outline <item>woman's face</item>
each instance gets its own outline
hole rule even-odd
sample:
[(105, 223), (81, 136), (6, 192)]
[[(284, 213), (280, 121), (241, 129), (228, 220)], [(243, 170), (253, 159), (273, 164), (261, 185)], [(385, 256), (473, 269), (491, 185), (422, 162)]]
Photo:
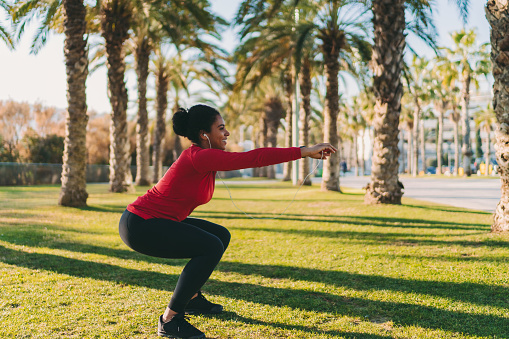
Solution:
[(226, 148), (227, 138), (230, 134), (225, 127), (225, 123), (222, 117), (218, 114), (214, 123), (212, 124), (210, 132), (206, 133), (210, 142), (210, 146), (207, 140), (205, 140), (205, 144), (208, 149), (209, 145), (211, 148), (225, 150)]

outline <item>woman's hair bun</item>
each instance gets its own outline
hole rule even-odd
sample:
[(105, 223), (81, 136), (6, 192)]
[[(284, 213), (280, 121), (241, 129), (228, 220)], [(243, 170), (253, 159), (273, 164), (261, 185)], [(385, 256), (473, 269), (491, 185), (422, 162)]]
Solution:
[(175, 112), (172, 118), (173, 125), (173, 129), (176, 134), (182, 136), (187, 137), (188, 126), (189, 122), (189, 116), (188, 111), (184, 108), (178, 108), (180, 109), (176, 112)]
[(204, 132), (210, 132), (213, 124), (216, 120), (218, 115), (221, 115), (216, 109), (206, 105), (198, 104), (193, 106), (188, 110), (181, 108), (176, 112), (174, 114), (172, 118), (173, 124), (173, 129), (176, 134), (187, 138), (196, 144), (200, 144), (200, 134)]

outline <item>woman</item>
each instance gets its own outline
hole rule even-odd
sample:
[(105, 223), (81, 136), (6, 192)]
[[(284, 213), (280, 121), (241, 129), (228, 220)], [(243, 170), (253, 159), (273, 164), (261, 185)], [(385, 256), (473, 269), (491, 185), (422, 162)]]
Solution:
[(159, 316), (158, 335), (171, 338), (206, 338), (203, 333), (187, 322), (183, 314), (207, 314), (220, 313), (223, 306), (212, 303), (205, 299), (200, 290), (220, 260), (230, 241), (230, 232), (224, 227), (207, 221), (188, 217), (195, 208), (210, 201), (213, 195), (216, 172), (271, 165), (307, 157), (324, 159), (337, 150), (329, 144), (321, 144), (310, 147), (276, 148), (262, 148), (247, 152), (237, 153), (225, 151), (229, 133), (219, 112), (213, 108), (205, 105), (196, 105), (187, 110), (181, 109), (173, 115), (173, 128), (176, 134), (186, 137), (192, 141), (192, 146), (184, 151), (159, 182), (144, 195), (128, 206), (120, 219), (119, 228), (120, 235), (125, 244), (135, 251), (152, 256), (166, 258), (191, 258), (183, 270), (168, 306), (163, 315)]

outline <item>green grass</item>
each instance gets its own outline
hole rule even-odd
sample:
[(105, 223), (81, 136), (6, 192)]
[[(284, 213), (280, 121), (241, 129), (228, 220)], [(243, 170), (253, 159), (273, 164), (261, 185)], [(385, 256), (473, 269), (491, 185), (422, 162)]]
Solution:
[[(231, 245), (203, 290), (211, 301), (224, 304), (225, 312), (217, 316), (197, 316), (189, 320), (212, 338), (509, 338), (509, 234), (490, 234), (491, 214), (406, 199), (403, 206), (368, 206), (363, 204), (363, 193), (358, 190), (345, 190), (344, 194), (320, 191), (318, 187), (303, 187), (285, 215), (276, 220), (252, 220), (234, 208), (226, 191), (219, 181), (213, 201), (195, 211), (192, 215), (225, 225), (232, 233)], [(166, 306), (185, 261), (154, 258), (133, 252), (123, 244), (118, 235), (118, 220), (126, 205), (134, 200), (136, 195), (107, 193), (108, 185), (88, 185), (89, 207), (82, 209), (60, 207), (56, 205), (59, 187), (49, 186), (0, 188), (0, 338), (156, 338), (157, 319)], [(257, 217), (270, 217), (283, 211), (297, 189), (286, 183), (230, 186), (236, 205)], [(142, 194), (148, 187), (138, 187), (138, 194)]]

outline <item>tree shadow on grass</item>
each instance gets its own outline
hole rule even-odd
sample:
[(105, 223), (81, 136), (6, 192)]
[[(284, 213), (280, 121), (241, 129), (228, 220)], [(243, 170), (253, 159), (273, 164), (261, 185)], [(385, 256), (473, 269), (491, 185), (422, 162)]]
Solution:
[[(27, 228), (16, 228), (9, 230), (4, 230), (0, 240), (13, 244), (22, 246), (41, 247), (87, 254), (95, 254), (127, 260), (131, 260), (150, 263), (177, 265), (184, 265), (189, 260), (183, 259), (169, 259), (153, 257), (141, 254), (124, 246), (124, 248), (114, 248), (92, 244), (72, 241), (68, 239), (73, 237), (75, 232), (83, 234), (104, 234), (104, 232), (98, 232), (54, 225), (49, 225), (39, 224), (37, 228), (33, 227)], [(63, 237), (56, 236), (47, 232), (57, 230)]]
[[(423, 305), (418, 305), (402, 302), (371, 300), (353, 297), (349, 298), (327, 293), (262, 286), (246, 283), (227, 282), (211, 279), (206, 288), (209, 293), (260, 304), (281, 307), (287, 307), (321, 313), (325, 312), (333, 314), (361, 317), (365, 319), (383, 317), (391, 320), (397, 325), (422, 327), (480, 336), (501, 336), (506, 334), (509, 327), (509, 319), (493, 315), (477, 314), (446, 310)], [(38, 270), (43, 270), (83, 278), (87, 278), (155, 289), (165, 291), (172, 289), (176, 282), (178, 276), (151, 271), (143, 271), (106, 264), (63, 257), (51, 254), (30, 253), (0, 246), (0, 260), (7, 264)], [(227, 263), (229, 270), (265, 271), (272, 266), (267, 266)], [(389, 282), (384, 277), (368, 276), (366, 281), (371, 287), (396, 284), (400, 279)], [(361, 279), (358, 275), (345, 274), (341, 271), (339, 275), (331, 278), (355, 281)], [(433, 282), (421, 282), (421, 286), (427, 290), (446, 287), (447, 285), (435, 286)], [(324, 272), (317, 270), (303, 270), (299, 268), (301, 274), (324, 276)], [(486, 298), (496, 298), (497, 294), (487, 294)], [(283, 275), (290, 278), (294, 273), (287, 273)], [(312, 278), (313, 282), (319, 278)]]
[(90, 205), (83, 207), (75, 207), (75, 208), (83, 211), (102, 212), (113, 213), (117, 213), (119, 214), (119, 218), (120, 220), (120, 215), (125, 211), (126, 207), (126, 205), (119, 205), (109, 204), (111, 205), (106, 204), (103, 204), (99, 205)]
[(222, 313), (218, 317), (222, 319), (227, 320), (241, 322), (247, 324), (260, 325), (276, 329), (291, 330), (295, 330), (308, 333), (309, 334), (324, 334), (344, 338), (352, 338), (375, 339), (383, 339), (392, 338), (392, 336), (386, 336), (375, 334), (366, 333), (358, 332), (350, 332), (330, 330), (324, 330), (313, 326), (307, 327), (300, 325), (294, 325), (296, 324), (288, 325), (283, 323), (263, 321), (246, 317), (241, 316), (235, 313), (226, 311)]
[[(509, 248), (509, 242), (488, 238), (481, 241), (453, 240), (438, 240), (435, 238), (444, 238), (455, 236), (451, 234), (441, 235), (435, 235), (433, 234), (423, 235), (408, 233), (367, 232), (338, 230), (332, 231), (301, 229), (284, 229), (257, 227), (230, 227), (227, 229), (232, 230), (262, 232), (285, 233), (295, 235), (300, 235), (305, 237), (341, 238), (361, 242), (366, 244), (375, 245), (383, 244), (389, 246), (459, 246), (467, 248), (489, 247), (490, 248)], [(485, 233), (471, 233), (468, 235), (483, 234)]]
[[(490, 286), (471, 283), (460, 283), (408, 280), (379, 276), (369, 276), (338, 271), (333, 271), (283, 266), (246, 264), (222, 261), (218, 264), (218, 269), (225, 272), (231, 271), (247, 275), (255, 274), (271, 278), (279, 278), (300, 280), (330, 284), (334, 286), (365, 290), (376, 290), (383, 289), (424, 294), (426, 295), (457, 299), (459, 301), (483, 305), (504, 307), (505, 303), (509, 303), (508, 289), (497, 286)], [(18, 245), (31, 246), (42, 246), (54, 249), (60, 249), (80, 253), (92, 253), (127, 260), (133, 260), (141, 262), (183, 266), (187, 263), (188, 259), (166, 259), (147, 256), (126, 248), (114, 248), (56, 238), (49, 242), (47, 241), (48, 235), (47, 231), (43, 229), (32, 229), (25, 231), (17, 231), (11, 234), (7, 233), (3, 235), (2, 240)], [(457, 262), (462, 259), (466, 260), (470, 258), (453, 258), (447, 257), (447, 259)], [(381, 243), (380, 239), (374, 234), (372, 242)], [(506, 262), (508, 258), (500, 258), (499, 261)], [(431, 260), (442, 260), (439, 258), (427, 258)], [(305, 234), (313, 231), (303, 230)], [(268, 229), (274, 231), (280, 232), (281, 230)], [(262, 231), (257, 228), (253, 231)], [(55, 226), (47, 225), (51, 228)], [(401, 242), (400, 237), (397, 242)]]
[[(230, 183), (226, 180), (225, 182), (227, 186), (230, 191), (241, 190), (261, 190), (259, 191), (268, 190), (292, 190), (293, 187), (285, 185), (281, 185), (259, 184), (234, 184)], [(220, 183), (216, 182), (216, 187), (217, 187), (221, 189), (226, 189), (222, 183)]]
[(460, 209), (456, 207), (450, 206), (452, 207), (440, 206), (425, 206), (421, 205), (403, 204), (403, 206), (406, 206), (411, 208), (415, 208), (422, 209), (439, 211), (457, 213), (475, 214), (488, 215), (492, 215), (493, 213), (485, 211), (478, 210)]
[[(287, 221), (332, 223), (343, 224), (352, 224), (359, 226), (391, 227), (398, 228), (437, 229), (464, 230), (476, 230), (489, 231), (491, 226), (475, 223), (457, 223), (437, 220), (382, 217), (348, 216), (308, 214), (293, 214), (285, 213), (282, 217), (275, 213), (248, 212), (248, 214), (268, 219), (276, 217), (277, 220)], [(202, 210), (193, 211), (193, 216), (197, 217), (215, 219), (229, 219), (250, 220), (250, 218), (241, 212), (218, 211)]]
[(479, 262), (494, 263), (507, 264), (509, 261), (508, 257), (502, 255), (494, 257), (495, 256), (485, 256), (481, 257), (473, 254), (469, 254), (465, 253), (456, 255), (439, 255), (435, 256), (427, 255), (421, 255), (399, 254), (384, 254), (378, 253), (376, 257), (383, 257), (387, 258), (391, 260), (398, 259), (405, 259), (434, 262), (433, 261), (454, 263), (467, 262)]
[(380, 275), (369, 275), (339, 271), (332, 271), (290, 266), (253, 264), (247, 264), (236, 262), (221, 261), (215, 269), (222, 272), (233, 272), (248, 275), (257, 275), (272, 279), (286, 279), (319, 283), (362, 291), (379, 291), (384, 290), (408, 293), (416, 293), (433, 297), (437, 297), (479, 305), (506, 308), (509, 303), (509, 288), (501, 286), (493, 286), (467, 282), (459, 283), (454, 282), (430, 281), (388, 277)]
[[(290, 203), (292, 200), (293, 195), (289, 194), (289, 197), (284, 199), (280, 198), (276, 199), (258, 198), (241, 198), (233, 197), (233, 200), (233, 201), (238, 202), (271, 202), (286, 203)], [(317, 202), (316, 199), (304, 199), (298, 198), (294, 201), (299, 202)], [(231, 201), (232, 199), (228, 197), (223, 198), (221, 197), (214, 197), (214, 200), (221, 201)], [(341, 199), (341, 202), (359, 202), (359, 200), (349, 199)], [(323, 200), (324, 202), (333, 201), (335, 200)]]

